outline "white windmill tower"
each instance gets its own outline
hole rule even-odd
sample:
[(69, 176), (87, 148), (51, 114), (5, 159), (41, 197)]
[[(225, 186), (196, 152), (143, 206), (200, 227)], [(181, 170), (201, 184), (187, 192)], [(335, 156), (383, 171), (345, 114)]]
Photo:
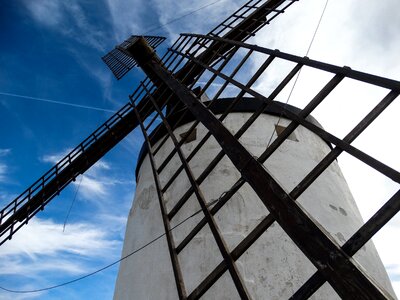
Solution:
[[(400, 94), (400, 82), (249, 44), (245, 41), (296, 1), (273, 0), (263, 1), (250, 0), (207, 35), (182, 34), (161, 60), (153, 50), (164, 38), (133, 36), (102, 58), (119, 79), (137, 65), (148, 75), (132, 95), (129, 102), (22, 194), (0, 211), (0, 245), (9, 239), (78, 175), (83, 173), (137, 126), (142, 129), (146, 141), (137, 168), (137, 188), (134, 204), (129, 216), (121, 264), (114, 299), (303, 299), (313, 297), (317, 299), (392, 299), (394, 294), (385, 270), (370, 239), (400, 210), (400, 192), (396, 193), (364, 224), (335, 159), (344, 151), (395, 182), (400, 183), (400, 173), (355, 147), (352, 143)], [(373, 109), (342, 139), (324, 130), (310, 114), (342, 84), (349, 80), (384, 89), (385, 95)], [(328, 78), (301, 109), (275, 101), (302, 68), (310, 68)], [(261, 94), (254, 89), (254, 84), (278, 62), (285, 62), (291, 66), (280, 80), (271, 82), (270, 92)], [(262, 63), (255, 69), (245, 68), (246, 62), (256, 56)], [(152, 131), (152, 125), (159, 118), (161, 124)], [(141, 255), (133, 256), (139, 250)]]

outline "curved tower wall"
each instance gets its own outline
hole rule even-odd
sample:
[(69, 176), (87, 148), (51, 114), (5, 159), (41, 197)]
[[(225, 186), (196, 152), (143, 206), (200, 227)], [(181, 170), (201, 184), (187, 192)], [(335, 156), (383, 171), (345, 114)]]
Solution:
[[(235, 262), (252, 299), (281, 299), (288, 298), (317, 270), (280, 227), (276, 222)], [(330, 235), (341, 246), (363, 223), (362, 218), (336, 160), (297, 200), (305, 209)], [(167, 243), (165, 236), (138, 253), (121, 262), (115, 292), (114, 299), (178, 299)], [(298, 127), (290, 139), (286, 140), (264, 164), (267, 169), (286, 191), (290, 192), (317, 163), (331, 150), (327, 143), (304, 127)], [(128, 220), (122, 256), (126, 255), (164, 233), (164, 229), (150, 162), (147, 154), (139, 168), (135, 198)], [(223, 207), (214, 217), (230, 252), (252, 231), (269, 212), (249, 185), (245, 184)], [(178, 256), (187, 295), (223, 260), (209, 228), (205, 226)], [(217, 198), (239, 179), (240, 175), (226, 155), (200, 187), (208, 203)], [(253, 155), (259, 156), (265, 149), (279, 117), (263, 113), (239, 140)], [(373, 244), (369, 242), (353, 258), (384, 288), (394, 295), (388, 276)], [(225, 272), (223, 276), (208, 290), (202, 299), (240, 299), (229, 273)], [(211, 138), (189, 163), (196, 179), (222, 148)], [(182, 172), (164, 195), (168, 212), (190, 186), (187, 176)], [(200, 209), (197, 199), (193, 195), (171, 221), (171, 228)], [(202, 217), (201, 212), (172, 231), (176, 247)], [(231, 113), (223, 123), (232, 133), (236, 132), (252, 113)], [(181, 164), (176, 154), (160, 175), (162, 187)], [(311, 299), (340, 299), (329, 284), (325, 283), (323, 287), (316, 292)], [(196, 139), (181, 146), (187, 156), (208, 131), (200, 124), (196, 131)], [(156, 164), (160, 165), (174, 147), (170, 138), (155, 156)], [(175, 129), (177, 138), (191, 127), (192, 122)], [(278, 125), (287, 126), (291, 121), (281, 118)]]

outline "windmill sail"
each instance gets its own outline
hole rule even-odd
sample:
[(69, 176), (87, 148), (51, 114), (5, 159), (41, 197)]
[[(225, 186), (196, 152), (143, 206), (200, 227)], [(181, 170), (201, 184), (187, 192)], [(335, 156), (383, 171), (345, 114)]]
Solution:
[[(295, 245), (292, 251), (300, 249), (317, 271), (306, 283), (297, 287), (292, 297), (309, 297), (318, 289), (322, 298), (339, 296), (346, 299), (358, 298), (367, 299), (390, 299), (393, 292), (386, 275), (379, 277), (378, 272), (384, 272), (381, 264), (370, 265), (367, 273), (355, 263), (352, 257), (385, 224), (400, 210), (400, 190), (377, 213), (373, 218), (363, 225), (360, 216), (352, 215), (354, 224), (343, 223), (340, 232), (350, 228), (356, 234), (350, 235), (342, 247), (326, 232), (327, 220), (334, 222), (335, 216), (326, 216), (317, 223), (317, 218), (295, 201), (318, 180), (325, 173), (335, 173), (334, 160), (344, 151), (400, 184), (400, 173), (356, 148), (351, 143), (399, 96), (400, 82), (380, 77), (261, 47), (210, 35), (183, 34), (161, 63), (158, 58), (149, 54), (146, 59), (137, 61), (139, 65), (153, 81), (141, 84), (143, 98), (132, 97), (132, 104), (139, 106), (144, 99), (151, 104), (157, 113), (150, 122), (161, 117), (162, 123), (151, 133), (142, 123), (146, 120), (139, 117), (140, 108), (134, 108), (146, 141), (148, 159), (143, 171), (139, 171), (139, 195), (144, 192), (142, 186), (148, 186), (150, 173), (154, 178), (152, 185), (159, 203), (175, 280), (176, 289), (180, 299), (197, 299), (216, 290), (211, 288), (219, 282), (225, 273), (229, 273), (235, 293), (242, 299), (257, 298), (257, 286), (250, 291), (249, 279), (245, 280), (246, 273), (237, 269), (236, 263), (262, 236), (276, 222)], [(374, 108), (341, 140), (308, 119), (309, 115), (344, 82), (350, 79), (385, 90), (386, 94)], [(276, 154), (282, 146), (299, 127), (306, 128), (322, 140), (334, 144), (334, 148), (325, 147), (323, 156), (315, 162), (313, 168), (300, 171), (293, 160), (293, 173), (301, 173), (297, 185), (286, 191), (265, 166), (265, 162)], [(215, 215), (233, 200), (235, 194), (247, 183), (268, 211), (253, 229), (238, 235), (244, 239), (232, 249), (225, 245), (230, 236), (224, 234), (216, 223)], [(322, 74), (330, 74), (330, 79), (314, 95), (304, 109), (296, 111), (274, 101), (303, 67), (310, 68)], [(255, 157), (252, 143), (244, 147), (246, 135), (266, 111), (285, 117), (290, 121), (270, 145), (265, 137)], [(194, 253), (186, 262), (180, 255), (194, 250), (194, 237), (208, 245), (214, 239), (222, 261), (210, 270), (197, 276), (204, 280), (193, 280), (194, 275), (187, 272), (194, 263), (201, 263)], [(277, 82), (269, 95), (263, 95), (253, 89), (252, 85), (278, 61), (285, 61), (292, 65), (281, 81)], [(214, 198), (209, 195), (214, 186), (225, 185), (226, 176), (216, 176), (218, 167), (227, 156), (232, 168), (239, 178)], [(194, 212), (193, 199), (197, 202), (204, 216), (184, 233), (174, 234), (171, 225)], [(116, 291), (116, 299), (123, 298), (123, 291), (130, 288), (129, 271), (142, 266), (141, 262), (127, 263), (121, 269)], [(236, 76), (246, 61), (254, 55), (264, 54), (265, 61), (257, 68), (239, 80)], [(207, 50), (218, 44), (220, 48), (232, 49), (223, 61), (213, 65), (205, 63), (202, 54), (210, 55), (209, 62), (218, 57), (219, 51), (208, 54)], [(196, 76), (188, 83), (183, 79), (179, 81), (174, 70), (190, 65), (201, 76)], [(243, 111), (251, 114), (238, 124), (227, 121), (229, 114)], [(133, 57), (146, 51), (145, 41), (142, 40), (129, 50)], [(327, 204), (318, 193), (309, 198), (316, 208)], [(186, 146), (187, 139), (196, 129), (201, 138)], [(376, 251), (372, 248), (368, 248), (364, 263), (372, 262)], [(146, 214), (148, 209), (139, 209), (144, 196), (135, 202), (135, 212)], [(222, 97), (228, 87), (236, 88), (229, 100)], [(199, 96), (207, 93), (214, 96), (208, 101), (202, 102)], [(321, 286), (327, 282), (335, 290), (336, 295)], [(185, 131), (179, 136), (174, 132), (184, 125)], [(206, 227), (212, 232), (207, 235), (198, 235)], [(157, 273), (165, 279), (165, 274), (158, 271), (153, 279), (157, 281)], [(370, 274), (381, 279), (379, 283), (371, 279)], [(291, 176), (287, 169), (280, 179)], [(135, 240), (129, 230), (126, 238)], [(223, 291), (208, 297), (220, 297)], [(196, 85), (201, 86), (200, 92), (194, 90)], [(208, 151), (212, 151), (212, 155), (206, 159)], [(134, 222), (130, 230), (137, 229)], [(331, 202), (338, 196), (334, 194)], [(133, 243), (129, 240), (127, 248)], [(211, 199), (217, 199), (216, 205)]]

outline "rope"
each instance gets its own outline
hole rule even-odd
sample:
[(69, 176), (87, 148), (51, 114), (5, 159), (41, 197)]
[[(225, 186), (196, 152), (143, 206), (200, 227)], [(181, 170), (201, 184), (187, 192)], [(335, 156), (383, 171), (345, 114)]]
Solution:
[(143, 33), (146, 34), (155, 31), (161, 28), (165, 27), (170, 24), (180, 20), (188, 16), (192, 15), (201, 10), (216, 4), (222, 1), (226, 1), (224, 0), (218, 0), (211, 3), (205, 5), (196, 9), (181, 16), (166, 22)]
[[(328, 4), (329, 0), (326, 0), (325, 5), (323, 9), (318, 22), (315, 30), (312, 37), (307, 50), (305, 56), (308, 56), (315, 39), (316, 35), (318, 31), (324, 15)], [(280, 114), (276, 125), (279, 125), (279, 123), (281, 119), (283, 114), (284, 108), (288, 103), (292, 95), (299, 78), (302, 70), (302, 67), (297, 74), (294, 82), (290, 91), (287, 99), (284, 106), (283, 107)], [(269, 147), (273, 137), (276, 132), (276, 127), (274, 127), (274, 129), (271, 135), (267, 145), (267, 149)]]
[[(166, 235), (166, 232), (158, 236), (152, 240), (125, 256), (103, 267), (85, 275), (69, 281), (59, 284), (43, 288), (30, 290), (16, 290), (10, 289), (0, 286), (0, 290), (2, 290), (11, 293), (24, 294), (41, 292), (50, 290), (62, 287), (82, 280), (92, 276), (105, 270), (117, 264), (135, 254), (143, 250), (157, 241)], [(176, 225), (171, 228), (168, 232), (170, 232), (183, 224), (201, 212), (202, 212), (202, 208), (180, 222)], [(235, 187), (235, 184), (232, 188), (222, 193), (219, 198), (211, 201), (206, 205), (209, 207), (213, 205), (219, 201), (223, 196)]]
[(64, 221), (63, 228), (63, 232), (65, 232), (66, 222), (67, 224), (68, 219), (74, 203), (77, 197), (78, 192), (81, 185), (83, 179), (83, 175), (82, 175), (78, 184), (77, 188), (76, 188), (74, 196), (68, 211)]

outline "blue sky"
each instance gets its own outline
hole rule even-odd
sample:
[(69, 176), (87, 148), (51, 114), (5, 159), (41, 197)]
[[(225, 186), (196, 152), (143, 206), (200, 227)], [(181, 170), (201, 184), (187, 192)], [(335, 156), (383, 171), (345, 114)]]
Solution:
[[(132, 92), (143, 75), (140, 71), (132, 71), (120, 81), (115, 80), (100, 58), (130, 34), (140, 34), (176, 17), (172, 10), (166, 15), (159, 13), (165, 11), (162, 1), (146, 4), (139, 1), (28, 1), (7, 2), (0, 10), (0, 41), (0, 88), (0, 203), (3, 207), (99, 126), (128, 100), (127, 95)], [(135, 186), (134, 172), (138, 153), (143, 140), (137, 129), (78, 180), (69, 187), (10, 241), (5, 244), (0, 251), (0, 286), (21, 290), (40, 288), (64, 282), (86, 274), (120, 258), (126, 219), (133, 197)], [(69, 286), (38, 294), (15, 295), (0, 291), (0, 299), (56, 299), (112, 299), (117, 270), (116, 266), (104, 272)], [(175, 7), (173, 11), (182, 15), (209, 2), (204, 1), (194, 5)], [(81, 108), (36, 100), (32, 98), (71, 103), (100, 109)], [(80, 180), (80, 186), (64, 232), (63, 224)], [(169, 27), (153, 32), (170, 38), (174, 34)], [(184, 19), (180, 23), (170, 24), (185, 30)]]
[[(245, 1), (222, 1), (191, 16), (161, 28), (156, 27), (212, 1), (180, 2), (164, 0), (143, 1), (135, 0), (68, 1), (48, 0), (4, 2), (0, 10), (0, 203), (3, 207), (48, 169), (69, 150), (82, 141), (124, 103), (143, 75), (136, 69), (118, 82), (99, 58), (131, 34), (143, 34), (150, 29), (158, 28), (149, 34), (162, 35), (169, 38), (159, 50), (162, 55), (166, 45), (171, 44), (180, 32), (194, 32), (205, 33)], [(80, 179), (70, 186), (42, 212), (0, 249), (0, 286), (19, 290), (40, 288), (70, 280), (95, 270), (119, 258), (121, 251), (126, 219), (134, 193), (135, 182), (134, 173), (137, 155), (143, 140), (139, 131), (135, 130), (83, 176), (65, 231), (63, 224)], [(313, 58), (400, 80), (400, 68), (397, 63), (400, 50), (400, 29), (399, 5), (396, 0), (385, 0), (379, 4), (369, 0), (360, 7), (353, 1), (336, 0), (329, 4), (326, 14), (310, 54)], [(325, 1), (300, 1), (252, 40), (259, 44), (303, 56)], [(118, 267), (114, 267), (97, 275), (65, 287), (38, 294), (14, 295), (0, 291), (0, 299), (111, 299)], [(384, 263), (390, 270), (395, 288), (400, 289), (400, 263), (397, 257), (400, 245), (387, 248), (387, 236), (399, 233), (400, 221), (397, 217), (380, 237), (385, 258)], [(385, 152), (369, 143), (368, 136), (358, 144), (364, 150), (398, 169), (399, 164), (397, 141), (390, 141)], [(356, 198), (364, 198), (368, 196), (354, 170), (365, 171), (345, 156), (340, 162)], [(382, 200), (371, 206), (361, 205), (360, 209), (365, 217), (369, 217), (398, 186), (378, 178), (383, 183), (376, 190)], [(328, 108), (317, 112), (317, 117), (325, 127), (340, 135), (343, 129), (328, 114), (332, 113)], [(389, 117), (371, 135), (382, 132), (384, 126), (399, 128), (399, 122)], [(39, 101), (31, 98), (45, 99), (90, 107), (86, 108)], [(262, 91), (267, 84), (260, 81), (256, 89)], [(353, 114), (358, 104), (348, 110)]]

